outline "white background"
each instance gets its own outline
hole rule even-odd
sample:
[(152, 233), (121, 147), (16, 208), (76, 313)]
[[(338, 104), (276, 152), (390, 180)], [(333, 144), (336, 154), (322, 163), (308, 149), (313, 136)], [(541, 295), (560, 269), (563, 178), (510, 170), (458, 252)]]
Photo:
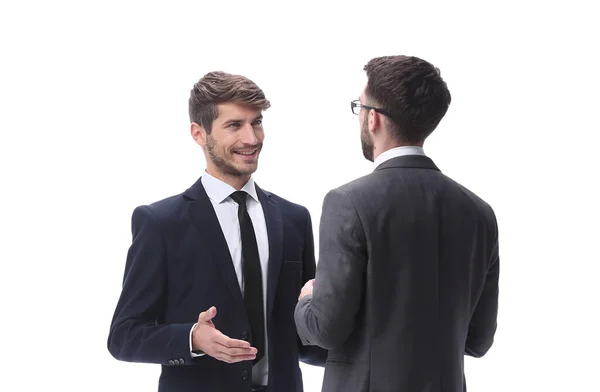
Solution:
[[(265, 114), (266, 141), (256, 178), (261, 186), (310, 208), (317, 238), (322, 198), (328, 190), (371, 171), (371, 164), (361, 157), (358, 118), (350, 113), (349, 101), (358, 97), (365, 81), (363, 66), (371, 57), (393, 54), (417, 55), (439, 66), (454, 98), (448, 113), (424, 148), (444, 172), (477, 193), (494, 207), (499, 221), (502, 265), (499, 328), (495, 345), (484, 359), (466, 359), (468, 391), (600, 391), (598, 323), (598, 191), (597, 112), (600, 105), (597, 14), (592, 13), (592, 2), (381, 2), (366, 0), (358, 2), (226, 2), (38, 1), (2, 2), (0, 7), (1, 253), (1, 391), (57, 390), (66, 391), (155, 391), (160, 366), (118, 362), (107, 353), (106, 342), (110, 320), (119, 294), (126, 253), (131, 240), (130, 218), (133, 208), (185, 190), (204, 170), (203, 153), (190, 137), (187, 104), (190, 87), (204, 74), (215, 69), (244, 74), (261, 86), (273, 105)], [(320, 391), (322, 369), (302, 365), (307, 392)]]

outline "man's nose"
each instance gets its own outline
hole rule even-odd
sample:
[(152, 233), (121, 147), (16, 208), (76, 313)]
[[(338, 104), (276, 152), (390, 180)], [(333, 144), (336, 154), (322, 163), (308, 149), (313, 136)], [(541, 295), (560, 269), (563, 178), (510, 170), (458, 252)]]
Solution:
[(242, 130), (241, 141), (245, 144), (253, 145), (257, 144), (258, 140), (254, 129), (252, 125), (253, 124), (246, 124)]

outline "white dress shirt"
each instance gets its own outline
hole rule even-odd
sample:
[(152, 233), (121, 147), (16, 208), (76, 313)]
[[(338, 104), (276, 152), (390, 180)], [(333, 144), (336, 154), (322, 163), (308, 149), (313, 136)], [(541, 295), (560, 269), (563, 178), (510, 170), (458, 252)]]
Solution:
[[(210, 200), (216, 214), (231, 255), (235, 272), (243, 296), (244, 290), (244, 284), (242, 270), (242, 253), (241, 234), (238, 217), (238, 204), (229, 196), (237, 190), (230, 185), (216, 178), (205, 172), (200, 180)], [(265, 352), (263, 358), (252, 368), (252, 377), (254, 385), (268, 385), (268, 346), (266, 314), (267, 304), (267, 277), (269, 253), (269, 247), (265, 216), (256, 191), (255, 183), (251, 177), (241, 190), (248, 193), (247, 202), (247, 210), (252, 222), (256, 237), (262, 274), (264, 320), (265, 330)], [(190, 352), (192, 351), (191, 338), (192, 331), (190, 331)], [(204, 355), (191, 353), (193, 357)]]
[(423, 147), (417, 146), (402, 146), (387, 150), (380, 154), (374, 161), (374, 169), (376, 168), (384, 162), (393, 158), (405, 155), (421, 155), (425, 156)]

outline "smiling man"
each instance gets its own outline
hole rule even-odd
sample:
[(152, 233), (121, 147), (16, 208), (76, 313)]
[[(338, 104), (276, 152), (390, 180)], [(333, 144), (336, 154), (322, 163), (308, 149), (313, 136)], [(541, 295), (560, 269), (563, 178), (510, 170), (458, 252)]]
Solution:
[(253, 181), (264, 139), (262, 112), (271, 107), (262, 90), (245, 76), (212, 71), (197, 82), (191, 92), (189, 107), (192, 137), (203, 149), (206, 159), (206, 170), (197, 182), (183, 193), (135, 209), (132, 218), (133, 241), (127, 256), (122, 290), (110, 328), (107, 348), (115, 358), (124, 361), (162, 364), (158, 391), (189, 391), (303, 391), (299, 359), (312, 364), (324, 364), (326, 350), (300, 345), (293, 319), (294, 308), (302, 285), (314, 277), (315, 265), (311, 218), (307, 209), (261, 189)]

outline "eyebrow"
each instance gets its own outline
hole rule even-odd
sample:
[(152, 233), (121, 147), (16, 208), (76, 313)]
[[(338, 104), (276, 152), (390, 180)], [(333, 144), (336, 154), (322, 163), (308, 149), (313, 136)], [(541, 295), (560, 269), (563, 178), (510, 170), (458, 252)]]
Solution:
[[(223, 125), (225, 126), (228, 125), (232, 123), (241, 123), (245, 121), (242, 119), (229, 119), (231, 120), (227, 120)], [(258, 115), (252, 122), (262, 119), (263, 119), (263, 115), (261, 114), (262, 115)]]

